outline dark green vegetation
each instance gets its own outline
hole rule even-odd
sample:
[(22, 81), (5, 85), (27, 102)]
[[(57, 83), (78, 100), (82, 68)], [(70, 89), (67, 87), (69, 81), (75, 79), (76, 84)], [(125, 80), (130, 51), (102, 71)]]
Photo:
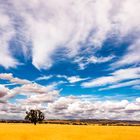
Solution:
[(25, 120), (30, 121), (30, 122), (35, 124), (35, 126), (37, 122), (40, 122), (44, 120), (45, 118), (44, 113), (43, 113), (39, 110), (31, 110), (28, 112), (26, 112), (26, 115)]

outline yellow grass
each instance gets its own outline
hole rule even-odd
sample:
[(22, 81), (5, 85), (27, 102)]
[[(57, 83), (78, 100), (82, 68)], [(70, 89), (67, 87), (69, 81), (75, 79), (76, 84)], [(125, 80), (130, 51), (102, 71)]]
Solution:
[(35, 126), (31, 124), (0, 124), (0, 140), (140, 140), (140, 127), (128, 126), (92, 126), (90, 125), (84, 126), (78, 125), (80, 126), (74, 125), (65, 125), (45, 124), (39, 124)]

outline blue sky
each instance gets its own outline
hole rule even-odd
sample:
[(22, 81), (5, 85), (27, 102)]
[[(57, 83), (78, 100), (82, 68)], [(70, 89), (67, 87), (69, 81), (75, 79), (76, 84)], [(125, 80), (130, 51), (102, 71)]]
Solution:
[(94, 118), (105, 119), (120, 119), (139, 120), (140, 116), (140, 37), (140, 18), (139, 14), (140, 4), (139, 0), (127, 0), (123, 1), (119, 0), (95, 0), (87, 1), (81, 0), (77, 1), (71, 0), (60, 0), (60, 4), (55, 0), (30, 0), (27, 2), (24, 0), (19, 1), (15, 0), (12, 3), (10, 0), (4, 1), (0, 0), (0, 16), (2, 20), (0, 22), (0, 105), (0, 113), (1, 119), (23, 119), (26, 111), (32, 108), (38, 108), (42, 110), (47, 118), (69, 119), (73, 118), (96, 119)]

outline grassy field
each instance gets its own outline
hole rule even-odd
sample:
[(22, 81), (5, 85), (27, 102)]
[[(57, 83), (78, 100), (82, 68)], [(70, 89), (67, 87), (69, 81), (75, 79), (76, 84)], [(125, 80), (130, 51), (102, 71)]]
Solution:
[(137, 127), (131, 126), (96, 126), (88, 125), (84, 126), (78, 125), (66, 125), (46, 124), (39, 124), (35, 126), (31, 124), (9, 124), (1, 123), (0, 126), (0, 140), (140, 140), (140, 127), (136, 126)]

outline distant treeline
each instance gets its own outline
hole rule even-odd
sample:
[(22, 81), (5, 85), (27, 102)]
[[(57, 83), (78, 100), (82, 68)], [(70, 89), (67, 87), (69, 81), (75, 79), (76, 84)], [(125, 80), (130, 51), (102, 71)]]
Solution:
[[(42, 122), (39, 123), (48, 124), (60, 124), (75, 125), (99, 125), (103, 126), (101, 125), (114, 126), (140, 126), (140, 121), (136, 121), (124, 120), (104, 120), (90, 119), (87, 119), (83, 120), (45, 120)], [(0, 120), (0, 123), (30, 123), (30, 122), (23, 120)]]

